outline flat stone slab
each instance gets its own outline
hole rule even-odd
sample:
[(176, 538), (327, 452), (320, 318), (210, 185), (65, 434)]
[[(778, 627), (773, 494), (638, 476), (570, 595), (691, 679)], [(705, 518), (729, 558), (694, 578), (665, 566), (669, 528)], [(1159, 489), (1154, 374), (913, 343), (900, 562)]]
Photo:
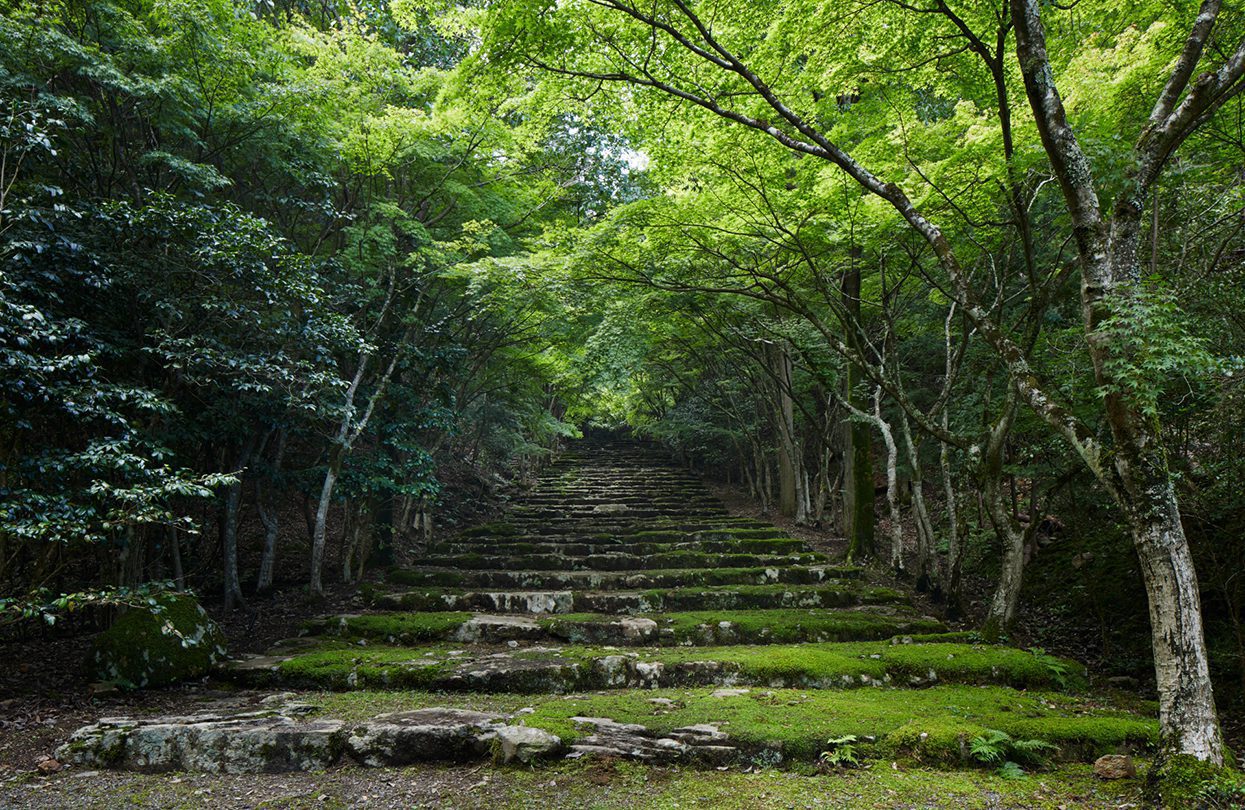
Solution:
[(335, 720), (303, 720), (275, 712), (263, 711), (232, 714), (202, 714), (137, 720), (129, 718), (104, 718), (75, 732), (55, 754), (60, 761), (87, 767), (156, 772), (176, 770), (235, 773), (302, 771), (324, 769), (338, 760), (344, 751), (343, 722)]
[(379, 715), (370, 721), (348, 724), (336, 719), (305, 719), (295, 716), (308, 710), (304, 704), (292, 704), (284, 709), (229, 713), (207, 713), (139, 719), (123, 717), (104, 718), (75, 732), (56, 753), (58, 760), (89, 768), (151, 772), (184, 771), (240, 774), (322, 770), (345, 760), (369, 767), (400, 766), (429, 761), (471, 761), (492, 758), (501, 763), (518, 762), (527, 763), (561, 754), (564, 748), (560, 739), (544, 730), (509, 724), (507, 716), (452, 708), (430, 708)]
[(719, 765), (739, 758), (740, 750), (730, 743), (728, 736), (712, 725), (706, 724), (675, 729), (667, 734), (659, 734), (640, 724), (620, 723), (608, 718), (590, 717), (572, 717), (572, 721), (579, 730), (588, 733), (571, 745), (571, 757), (595, 756), (634, 759), (647, 762), (669, 763), (679, 761), (689, 761)]

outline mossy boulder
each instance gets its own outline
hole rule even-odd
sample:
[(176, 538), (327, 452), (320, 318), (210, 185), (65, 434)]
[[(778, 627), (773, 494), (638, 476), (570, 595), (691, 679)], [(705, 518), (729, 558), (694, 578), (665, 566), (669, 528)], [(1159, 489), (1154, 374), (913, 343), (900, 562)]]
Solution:
[(225, 655), (225, 638), (219, 627), (207, 614), (195, 598), (188, 594), (165, 594), (148, 600), (147, 604), (128, 608), (109, 629), (98, 636), (88, 661), (91, 674), (96, 680), (111, 682), (129, 688), (154, 687), (203, 676)]

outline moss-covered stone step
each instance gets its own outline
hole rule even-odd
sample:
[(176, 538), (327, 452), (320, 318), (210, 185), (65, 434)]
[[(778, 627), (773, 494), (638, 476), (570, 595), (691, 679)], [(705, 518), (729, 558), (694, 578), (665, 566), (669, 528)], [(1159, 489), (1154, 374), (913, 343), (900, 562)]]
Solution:
[(417, 569), (393, 569), (386, 575), (389, 582), (403, 585), (433, 587), (460, 587), (506, 589), (637, 590), (658, 588), (726, 585), (797, 584), (811, 584), (859, 578), (861, 568), (844, 565), (800, 565), (796, 566), (768, 567), (672, 569), (648, 571), (552, 571)]
[(792, 538), (756, 539), (729, 539), (686, 540), (675, 542), (658, 542), (642, 540), (603, 540), (596, 542), (568, 541), (533, 541), (525, 539), (498, 541), (453, 541), (436, 544), (432, 549), (432, 553), (449, 555), (478, 553), (482, 551), (504, 551), (508, 553), (533, 555), (554, 554), (585, 556), (622, 552), (636, 554), (660, 554), (688, 551), (720, 553), (786, 554), (810, 551), (804, 541)]
[[(1154, 721), (1096, 703), (1040, 693), (1018, 693), (1005, 688), (934, 687), (901, 702), (885, 691), (824, 692), (685, 689), (639, 693), (612, 692), (574, 697), (456, 696), (452, 694), (355, 692), (308, 696), (310, 701), (167, 717), (107, 718), (78, 730), (56, 756), (80, 768), (244, 774), (326, 769), (346, 761), (363, 766), (397, 766), (441, 760), (526, 764), (567, 755), (718, 766), (742, 763), (807, 766), (827, 748), (828, 739), (851, 739), (857, 759), (904, 760), (896, 786), (911, 778), (910, 759), (927, 769), (971, 767), (973, 742), (994, 732), (1041, 743), (1043, 759), (1085, 761), (1119, 748), (1150, 750), (1158, 733)], [(751, 792), (771, 806), (786, 806), (812, 786), (806, 775), (797, 787), (779, 784), (772, 769), (763, 784), (753, 783)], [(888, 789), (867, 800), (855, 792), (851, 806), (893, 806), (896, 793)], [(776, 802), (775, 787), (781, 785), (787, 798)], [(1049, 798), (1029, 789), (1022, 798)]]
[[(421, 691), (360, 691), (329, 693), (308, 697), (319, 709), (317, 716), (362, 723), (386, 712), (416, 710), (427, 707), (452, 707), (508, 715), (521, 711), (523, 724), (556, 734), (573, 750), (601, 727), (590, 719), (607, 719), (646, 730), (653, 737), (670, 739), (674, 731), (695, 726), (714, 726), (726, 739), (719, 741), (738, 749), (741, 761), (763, 760), (777, 765), (814, 762), (827, 747), (827, 740), (853, 737), (860, 759), (916, 760), (927, 766), (972, 766), (971, 742), (995, 729), (1019, 740), (1041, 740), (1054, 748), (1046, 752), (1053, 761), (1091, 761), (1100, 755), (1125, 749), (1143, 753), (1157, 743), (1157, 724), (1153, 718), (1124, 711), (1099, 698), (1078, 698), (1056, 693), (966, 685), (941, 685), (921, 690), (867, 689), (829, 691), (746, 688), (727, 690), (705, 688), (607, 692), (599, 694), (562, 696), (437, 694)], [(632, 755), (624, 745), (613, 751), (580, 751), (624, 758)], [(678, 745), (668, 746), (678, 756)]]
[(674, 612), (631, 617), (602, 614), (576, 614), (539, 617), (507, 615), (469, 614), (462, 612), (348, 614), (321, 618), (306, 623), (304, 631), (315, 634), (407, 645), (440, 640), (497, 643), (513, 640), (536, 641), (562, 641), (623, 646), (710, 646), (715, 645), (878, 640), (903, 635), (940, 633), (946, 629), (942, 622), (904, 607), (879, 607), (862, 609), (786, 609), (743, 611), (725, 616), (719, 612)]
[(466, 648), (441, 643), (414, 647), (364, 646), (342, 642), (325, 642), (319, 646), (233, 662), (223, 674), (247, 684), (337, 690), (363, 688), (495, 692), (535, 694), (621, 688), (658, 688), (712, 685), (786, 687), (826, 689), (892, 685), (923, 687), (946, 682), (1064, 690), (1084, 683), (1084, 669), (1074, 662), (1008, 647), (945, 643), (903, 643), (869, 642), (752, 646), (645, 648), (632, 650), (567, 644), (493, 648), (481, 644)]
[(433, 611), (456, 611), (469, 610), (508, 613), (546, 614), (583, 613), (637, 614), (670, 611), (709, 610), (738, 610), (772, 608), (821, 608), (860, 605), (906, 604), (909, 600), (907, 594), (893, 589), (842, 582), (813, 585), (745, 585), (658, 589), (642, 591), (581, 591), (571, 590), (509, 591), (467, 590), (435, 588), (397, 592), (368, 590), (364, 597), (372, 607), (393, 610)]
[(576, 524), (559, 526), (548, 532), (541, 531), (550, 525), (545, 521), (504, 520), (478, 525), (462, 532), (461, 538), (505, 538), (543, 536), (547, 534), (576, 539), (591, 537), (615, 537), (621, 539), (649, 532), (684, 534), (707, 531), (752, 530), (762, 530), (772, 536), (783, 536), (774, 527), (752, 519), (730, 518), (703, 520), (676, 520), (627, 522), (611, 531), (593, 527), (598, 521), (590, 521), (588, 526)]
[(653, 507), (636, 505), (632, 506), (617, 504), (604, 504), (594, 509), (574, 510), (562, 508), (554, 509), (530, 510), (515, 508), (513, 515), (514, 520), (544, 521), (551, 523), (558, 523), (595, 521), (600, 518), (613, 518), (617, 520), (682, 519), (697, 518), (706, 519), (724, 516), (728, 513), (721, 507), (691, 507), (683, 506)]
[(604, 503), (622, 503), (676, 505), (689, 502), (693, 505), (705, 505), (720, 506), (721, 502), (699, 485), (673, 485), (653, 488), (612, 489), (608, 491), (585, 487), (575, 491), (535, 492), (524, 497), (521, 505), (525, 507), (539, 507), (583, 504), (592, 505)]
[(649, 555), (616, 553), (581, 556), (556, 554), (530, 555), (486, 554), (430, 555), (422, 561), (428, 566), (458, 569), (496, 569), (509, 570), (628, 571), (693, 568), (777, 567), (829, 563), (829, 557), (819, 553), (805, 553), (780, 555), (764, 554), (732, 554), (683, 551)]
[(535, 531), (515, 532), (499, 535), (466, 533), (448, 542), (478, 545), (504, 544), (506, 549), (513, 549), (515, 545), (523, 543), (571, 543), (616, 545), (657, 544), (678, 544), (712, 542), (771, 541), (793, 541), (792, 537), (782, 530), (772, 527), (727, 527), (699, 528), (689, 531), (682, 531), (674, 529), (660, 529), (638, 528), (623, 532), (584, 531), (577, 534), (564, 534), (544, 535)]

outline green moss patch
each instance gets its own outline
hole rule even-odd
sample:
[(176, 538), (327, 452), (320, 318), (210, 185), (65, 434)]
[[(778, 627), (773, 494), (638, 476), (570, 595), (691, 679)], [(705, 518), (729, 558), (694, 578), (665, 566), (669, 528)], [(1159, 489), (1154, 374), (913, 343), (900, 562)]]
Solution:
[(306, 623), (305, 629), (311, 632), (350, 637), (382, 640), (392, 643), (408, 644), (418, 642), (443, 640), (451, 636), (462, 624), (470, 619), (473, 614), (465, 612), (433, 612), (429, 613), (397, 613), (346, 615), (326, 618)]
[(461, 706), (483, 711), (513, 712), (522, 707), (534, 710), (524, 715), (525, 724), (546, 729), (571, 742), (585, 733), (572, 717), (607, 717), (619, 722), (638, 723), (661, 733), (702, 722), (715, 724), (737, 744), (753, 750), (779, 752), (785, 762), (811, 762), (825, 749), (828, 738), (856, 735), (863, 755), (870, 757), (908, 757), (935, 764), (967, 763), (967, 744), (986, 729), (998, 729), (1018, 738), (1040, 739), (1059, 747), (1058, 758), (1087, 760), (1122, 747), (1145, 748), (1157, 741), (1156, 721), (1060, 695), (1023, 692), (1004, 687), (958, 686), (915, 690), (881, 689), (842, 691), (790, 690), (753, 690), (741, 695), (715, 697), (710, 689), (632, 690), (589, 695), (549, 696), (518, 699), (511, 695), (450, 696), (421, 693), (318, 695), (314, 701), (327, 716), (355, 719), (382, 711), (425, 706)]
[(206, 675), (214, 664), (225, 656), (225, 638), (220, 629), (191, 594), (171, 593), (149, 599), (146, 605), (128, 608), (110, 628), (98, 636), (89, 658), (89, 667), (94, 680), (112, 682), (130, 688), (159, 686)]
[[(866, 610), (802, 609), (760, 609), (723, 614), (720, 610), (645, 614), (643, 618), (652, 619), (658, 624), (661, 642), (682, 645), (711, 645), (745, 643), (837, 642), (884, 639), (898, 634), (929, 633), (941, 629), (941, 622), (905, 611), (873, 612)], [(596, 627), (616, 622), (619, 617), (600, 614), (570, 614), (541, 619), (540, 623), (553, 636), (574, 642), (596, 641), (601, 633)]]
[(825, 554), (807, 553), (783, 555), (710, 553), (691, 551), (681, 551), (649, 555), (621, 553), (580, 556), (556, 554), (472, 554), (430, 555), (425, 561), (426, 565), (455, 569), (550, 570), (595, 570), (610, 571), (685, 568), (718, 568), (763, 567), (790, 565), (808, 565), (829, 562)]
[(659, 687), (733, 684), (824, 689), (884, 685), (923, 686), (946, 683), (1006, 685), (1011, 687), (1053, 689), (1070, 686), (1068, 673), (1080, 668), (1071, 662), (1063, 662), (1058, 673), (1043, 658), (1015, 648), (946, 644), (925, 645), (877, 642), (755, 646), (634, 648), (624, 652), (614, 647), (581, 646), (455, 649), (446, 643), (414, 647), (361, 647), (333, 643), (289, 655), (268, 672), (243, 671), (243, 679), (310, 688), (346, 689), (364, 687), (494, 691), (548, 693), (615, 687)]
[(491, 612), (592, 612), (626, 614), (675, 611), (842, 607), (854, 605), (901, 605), (909, 602), (906, 593), (892, 589), (854, 584), (791, 585), (740, 585), (691, 588), (651, 589), (643, 591), (557, 591), (562, 595), (555, 604), (548, 598), (539, 598), (540, 591), (503, 589), (489, 590), (430, 588), (394, 593), (370, 591), (365, 597), (372, 606), (395, 610), (448, 611), (477, 610)]
[(389, 582), (414, 586), (447, 587), (526, 588), (620, 590), (702, 586), (781, 583), (788, 584), (810, 584), (859, 578), (861, 571), (858, 567), (833, 565), (795, 566), (784, 565), (779, 567), (706, 568), (620, 571), (554, 571), (395, 569), (386, 574)]
[(470, 554), (478, 551), (522, 555), (560, 554), (574, 556), (586, 556), (611, 553), (662, 554), (683, 552), (777, 554), (805, 552), (809, 550), (805, 541), (789, 538), (759, 539), (735, 539), (729, 536), (708, 539), (684, 539), (673, 542), (623, 541), (590, 539), (580, 540), (529, 539), (509, 541), (466, 539), (437, 545), (432, 551), (439, 554)]

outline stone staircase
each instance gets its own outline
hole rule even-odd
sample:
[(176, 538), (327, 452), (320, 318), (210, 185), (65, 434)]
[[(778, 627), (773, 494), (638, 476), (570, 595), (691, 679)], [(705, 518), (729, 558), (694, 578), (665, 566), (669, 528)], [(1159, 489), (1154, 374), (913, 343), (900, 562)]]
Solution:
[[(92, 766), (242, 770), (285, 770), (324, 767), (345, 757), (368, 766), (491, 756), (503, 761), (606, 754), (647, 760), (725, 763), (762, 757), (812, 761), (832, 737), (851, 736), (865, 752), (961, 762), (972, 734), (991, 728), (1046, 740), (1072, 758), (1148, 744), (1154, 734), (1151, 722), (1069, 694), (1086, 683), (1080, 665), (1030, 651), (981, 644), (918, 612), (905, 591), (870, 584), (858, 568), (840, 564), (766, 523), (731, 516), (698, 479), (639, 442), (583, 442), (561, 456), (502, 520), (438, 542), (417, 567), (390, 571), (383, 583), (362, 590), (366, 612), (322, 617), (266, 655), (233, 662), (220, 677), (276, 695), (244, 712), (94, 724), (79, 732), (64, 754)], [(203, 750), (228, 751), (230, 735), (245, 742), (245, 754), (211, 758)]]

